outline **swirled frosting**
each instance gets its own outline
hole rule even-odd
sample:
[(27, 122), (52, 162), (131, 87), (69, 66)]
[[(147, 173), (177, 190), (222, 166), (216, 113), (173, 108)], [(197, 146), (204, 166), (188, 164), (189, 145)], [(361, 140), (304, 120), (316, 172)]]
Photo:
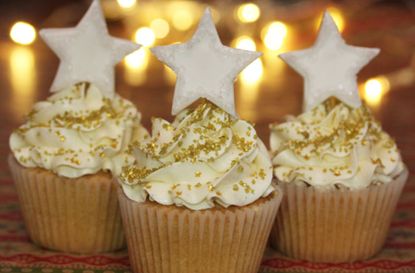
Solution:
[(183, 206), (195, 210), (212, 208), (217, 204), (226, 207), (233, 205), (242, 206), (249, 204), (271, 193), (274, 189), (271, 184), (272, 176), (272, 165), (265, 147), (257, 137), (255, 130), (252, 125), (245, 121), (234, 118), (221, 109), (206, 100), (193, 111), (187, 110), (182, 111), (171, 124), (163, 119), (153, 119), (152, 139), (132, 146), (131, 152), (137, 160), (135, 165), (124, 167), (120, 180), (127, 197), (138, 202), (144, 202), (147, 198), (160, 204)]
[(274, 173), (277, 179), (282, 182), (304, 182), (313, 186), (337, 186), (342, 185), (350, 189), (357, 189), (365, 187), (373, 183), (388, 183), (401, 174), (405, 168), (394, 140), (386, 133), (382, 129), (380, 125), (365, 106), (354, 109), (338, 101), (330, 99), (315, 108), (296, 117), (289, 117), (287, 122), (277, 125), (271, 125), (271, 134), (270, 141), (273, 158)]
[(120, 174), (122, 165), (134, 162), (134, 158), (125, 152), (132, 141), (138, 141), (146, 136), (146, 131), (140, 124), (141, 115), (131, 102), (116, 95), (111, 99), (105, 97), (94, 85), (84, 84), (79, 84), (50, 96), (46, 101), (36, 103), (32, 111), (29, 115), (26, 123), (13, 132), (10, 138), (10, 147), (15, 157), (20, 164), (26, 167), (38, 167), (46, 169), (64, 177), (74, 178), (89, 174), (93, 174), (103, 170), (109, 170), (116, 174)]

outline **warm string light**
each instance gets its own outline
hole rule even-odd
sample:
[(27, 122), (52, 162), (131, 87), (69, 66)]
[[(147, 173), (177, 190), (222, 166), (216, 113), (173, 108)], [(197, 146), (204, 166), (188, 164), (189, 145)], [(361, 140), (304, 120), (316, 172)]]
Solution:
[(10, 78), (12, 89), (12, 102), (13, 108), (16, 112), (16, 116), (21, 116), (29, 112), (33, 104), (36, 84), (35, 56), (31, 48), (17, 46), (12, 48), (11, 52), (9, 56), (10, 70)]
[(241, 49), (255, 51), (256, 49), (256, 45), (254, 40), (248, 36), (244, 36), (246, 35), (236, 38), (232, 43), (233, 47), (235, 47)]
[(126, 56), (124, 60), (125, 65), (129, 68), (134, 69), (142, 69), (147, 67), (149, 59), (149, 53), (147, 48), (141, 47), (140, 49)]
[[(343, 32), (345, 28), (345, 24), (346, 25), (344, 16), (341, 10), (337, 8), (332, 6), (333, 7), (328, 7), (327, 10), (330, 14), (337, 26), (340, 32)], [(318, 30), (320, 26), (320, 19), (317, 19), (315, 22), (315, 26), (316, 30)]]
[(366, 103), (370, 106), (378, 106), (381, 102), (384, 95), (388, 92), (390, 88), (390, 84), (389, 80), (385, 77), (383, 76), (379, 76), (379, 77), (368, 79), (364, 84), (363, 93), (363, 97)]
[(152, 20), (150, 24), (150, 27), (153, 31), (157, 39), (161, 39), (165, 38), (168, 34), (170, 30), (170, 28), (169, 24), (166, 20), (159, 18)]
[(172, 24), (177, 30), (181, 31), (185, 31), (187, 30), (194, 24), (195, 20), (194, 14), (191, 10), (184, 6), (178, 6), (173, 9), (172, 14)]
[(27, 45), (31, 44), (36, 40), (36, 36), (37, 36), (35, 28), (30, 24), (26, 22), (20, 21), (18, 22), (17, 22), (11, 27), (10, 32), (10, 38), (16, 43), (23, 45)]
[(144, 45), (142, 46), (148, 47), (152, 46), (155, 42), (156, 37), (155, 34), (151, 28), (147, 27), (142, 27), (138, 29), (137, 29), (134, 35), (134, 41), (139, 44)]
[(148, 66), (150, 57), (150, 53), (148, 48), (142, 47), (140, 49), (126, 56), (124, 60), (124, 64), (126, 68), (124, 74), (125, 81), (129, 84), (133, 86), (138, 86), (144, 83), (146, 79), (146, 70)]
[[(242, 83), (252, 85), (252, 84), (256, 84), (259, 82), (263, 75), (263, 65), (261, 59), (256, 59), (255, 61), (248, 66), (241, 72), (240, 77)], [(256, 50), (256, 46), (255, 41), (251, 38), (247, 36), (241, 36), (237, 38), (233, 41), (234, 48), (235, 47), (241, 49), (254, 51)]]
[(236, 11), (237, 18), (242, 22), (245, 23), (251, 23), (257, 21), (259, 18), (261, 13), (260, 9), (256, 4), (252, 3), (246, 3), (239, 6)]
[(135, 0), (117, 0), (118, 5), (122, 8), (126, 9), (130, 9), (134, 7), (136, 5), (137, 1)]
[(284, 42), (287, 35), (287, 27), (284, 23), (277, 21), (273, 21), (275, 22), (271, 22), (265, 26), (261, 32), (261, 37), (264, 44), (268, 49), (273, 50), (277, 50), (281, 48)]

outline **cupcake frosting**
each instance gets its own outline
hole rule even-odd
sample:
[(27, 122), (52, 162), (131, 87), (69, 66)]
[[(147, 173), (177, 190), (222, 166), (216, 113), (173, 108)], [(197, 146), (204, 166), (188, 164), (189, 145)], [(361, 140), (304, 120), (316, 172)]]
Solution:
[(280, 182), (304, 182), (313, 186), (337, 186), (342, 185), (351, 189), (357, 189), (366, 187), (373, 183), (388, 183), (401, 174), (405, 168), (394, 140), (384, 131), (366, 107), (352, 108), (338, 101), (330, 99), (315, 108), (296, 117), (289, 117), (287, 122), (277, 125), (271, 125), (271, 135), (270, 140), (275, 176)]
[(165, 205), (185, 206), (190, 209), (197, 210), (212, 208), (217, 204), (226, 207), (233, 205), (242, 206), (249, 204), (273, 191), (271, 183), (272, 177), (272, 165), (264, 145), (257, 137), (255, 130), (252, 125), (245, 121), (235, 118), (206, 100), (194, 110), (184, 110), (176, 118), (172, 124), (162, 119), (154, 119), (152, 137), (148, 141), (132, 145), (130, 152), (136, 159), (136, 165), (124, 167), (120, 178), (125, 194), (131, 199), (138, 202), (143, 202), (148, 198), (152, 201)]
[(125, 164), (132, 163), (135, 159), (125, 152), (130, 142), (139, 140), (146, 136), (146, 131), (140, 124), (141, 115), (131, 102), (116, 95), (111, 99), (104, 96), (96, 86), (88, 84), (79, 84), (50, 96), (46, 101), (36, 103), (33, 110), (29, 115), (26, 123), (13, 132), (10, 138), (10, 147), (15, 157), (20, 164), (26, 167), (38, 167), (46, 169), (64, 177), (74, 178), (89, 174), (93, 174), (103, 170), (109, 170), (118, 175), (121, 171), (121, 167)]

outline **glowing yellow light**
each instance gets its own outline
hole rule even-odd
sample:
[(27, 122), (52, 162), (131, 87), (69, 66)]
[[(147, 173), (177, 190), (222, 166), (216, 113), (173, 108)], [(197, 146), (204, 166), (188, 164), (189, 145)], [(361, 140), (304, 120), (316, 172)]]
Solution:
[(136, 4), (137, 1), (135, 0), (117, 0), (118, 5), (122, 8), (127, 9), (133, 8)]
[(163, 19), (159, 18), (156, 18), (158, 19), (154, 19), (150, 24), (150, 27), (153, 31), (154, 33), (156, 38), (160, 39), (165, 38), (168, 34), (170, 30), (170, 27), (167, 21)]
[(170, 85), (173, 85), (176, 81), (176, 75), (174, 71), (170, 68), (168, 66), (164, 65), (164, 76), (167, 81)]
[(339, 9), (335, 7), (330, 7), (326, 10), (328, 10), (336, 24), (340, 32), (344, 32), (343, 31), (345, 27), (345, 20), (343, 15), (340, 9)]
[(154, 33), (152, 29), (148, 27), (141, 27), (135, 32), (134, 37), (135, 42), (136, 42), (144, 46), (152, 46), (154, 43), (156, 38)]
[(261, 36), (265, 46), (269, 49), (272, 50), (276, 50), (280, 49), (283, 44), (288, 32), (287, 27), (284, 23), (278, 21), (274, 21), (265, 26), (261, 32)]
[(258, 83), (262, 77), (263, 73), (263, 65), (261, 59), (257, 59), (247, 67), (241, 72), (241, 81), (245, 84), (249, 84), (249, 85)]
[(28, 45), (34, 42), (36, 38), (36, 31), (34, 27), (30, 24), (25, 22), (20, 21), (15, 23), (10, 30), (10, 36), (13, 41), (19, 44), (26, 45)]
[(148, 49), (147, 49), (143, 47), (138, 50), (137, 50), (130, 54), (125, 57), (124, 62), (127, 67), (127, 68), (134, 69), (144, 68), (147, 66), (149, 58), (149, 54)]
[(142, 85), (146, 81), (147, 77), (146, 73), (147, 71), (146, 69), (148, 66), (150, 54), (149, 49), (142, 46), (140, 49), (130, 54), (125, 57), (124, 62), (126, 68), (124, 72), (124, 79), (129, 85), (136, 86)]
[(388, 92), (390, 88), (390, 84), (387, 78), (383, 76), (373, 78), (366, 81), (364, 85), (364, 92), (363, 96), (366, 103), (372, 106), (376, 106), (379, 105), (382, 99), (383, 95), (387, 93)]
[[(263, 74), (263, 65), (261, 60), (257, 59), (243, 70), (240, 75), (241, 81), (245, 84), (253, 84), (259, 82)], [(241, 36), (237, 38), (232, 42), (235, 47), (241, 49), (255, 51), (256, 49), (256, 45), (253, 39), (247, 36)]]
[(241, 36), (237, 38), (231, 43), (235, 46), (234, 47), (241, 49), (255, 51), (256, 49), (256, 45), (253, 39), (247, 36)]
[(239, 6), (236, 13), (239, 20), (244, 23), (249, 23), (257, 21), (260, 16), (261, 12), (259, 7), (256, 4), (252, 3), (247, 3)]
[(10, 78), (12, 89), (11, 105), (17, 116), (21, 116), (28, 113), (31, 110), (34, 99), (36, 80), (35, 57), (33, 52), (31, 48), (23, 47), (14, 47), (9, 55), (10, 67)]
[(188, 9), (183, 7), (181, 8), (177, 7), (179, 8), (175, 9), (174, 8), (174, 12), (172, 16), (172, 23), (175, 28), (181, 31), (183, 31), (187, 30), (193, 25), (194, 21), (194, 16), (192, 12)]

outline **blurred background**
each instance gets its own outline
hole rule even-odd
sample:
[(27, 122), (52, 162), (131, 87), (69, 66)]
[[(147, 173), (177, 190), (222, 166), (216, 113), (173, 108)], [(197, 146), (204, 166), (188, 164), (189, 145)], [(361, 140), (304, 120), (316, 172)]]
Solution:
[[(149, 129), (151, 116), (159, 116), (171, 120), (170, 112), (175, 80), (175, 74), (150, 54), (149, 47), (184, 42), (191, 37), (199, 19), (208, 4), (211, 8), (223, 44), (244, 49), (261, 51), (265, 54), (242, 72), (235, 85), (237, 109), (241, 117), (256, 123), (261, 137), (268, 142), (268, 123), (282, 120), (285, 115), (301, 113), (303, 79), (279, 59), (278, 54), (311, 46), (315, 41), (322, 13), (326, 8), (330, 11), (347, 43), (351, 45), (382, 48), (381, 54), (360, 72), (359, 79), (361, 96), (372, 109), (375, 115), (383, 122), (385, 127), (395, 133), (415, 136), (415, 132), (404, 130), (413, 126), (415, 102), (414, 88), (415, 84), (415, 1), (387, 1), (365, 0), (333, 1), (268, 0), (252, 2), (238, 1), (154, 1), (132, 0), (101, 0), (110, 32), (114, 36), (130, 39), (145, 46), (128, 56), (118, 65), (116, 74), (117, 92), (134, 102), (143, 114), (143, 123)], [(25, 0), (0, 0), (0, 7), (0, 119), (10, 130), (20, 124), (35, 102), (46, 98), (58, 65), (59, 60), (38, 37), (37, 33), (42, 28), (75, 26), (88, 8), (90, 1), (48, 0), (31, 1)]]

